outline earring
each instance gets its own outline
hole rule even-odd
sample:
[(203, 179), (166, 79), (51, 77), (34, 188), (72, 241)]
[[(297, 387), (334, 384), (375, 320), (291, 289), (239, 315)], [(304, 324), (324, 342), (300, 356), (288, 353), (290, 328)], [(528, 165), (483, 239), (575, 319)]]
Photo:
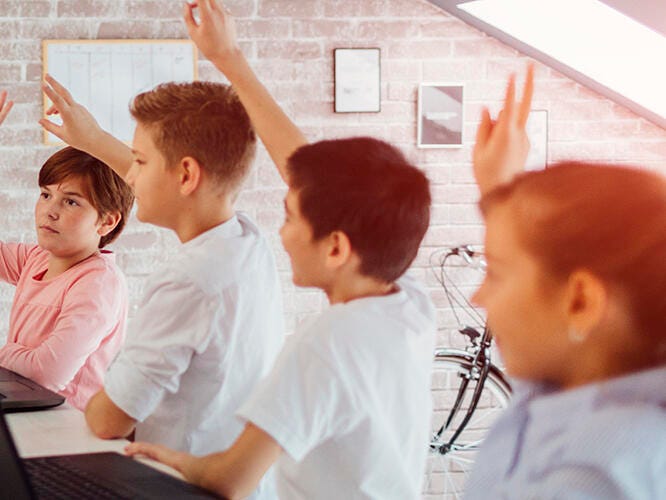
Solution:
[(586, 337), (585, 333), (581, 332), (574, 327), (570, 326), (568, 330), (568, 336), (569, 340), (573, 343), (582, 343), (586, 338)]

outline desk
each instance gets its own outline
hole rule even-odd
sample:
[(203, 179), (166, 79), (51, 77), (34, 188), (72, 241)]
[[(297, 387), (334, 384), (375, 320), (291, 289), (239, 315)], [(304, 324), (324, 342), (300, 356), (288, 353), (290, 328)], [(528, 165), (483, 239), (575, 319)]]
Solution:
[[(20, 456), (26, 458), (41, 456), (74, 454), (112, 451), (123, 454), (124, 447), (129, 443), (126, 439), (105, 440), (95, 437), (87, 426), (83, 412), (65, 405), (45, 410), (4, 414)], [(139, 458), (140, 461), (169, 474), (182, 479), (181, 475), (176, 471), (162, 464), (146, 458)]]

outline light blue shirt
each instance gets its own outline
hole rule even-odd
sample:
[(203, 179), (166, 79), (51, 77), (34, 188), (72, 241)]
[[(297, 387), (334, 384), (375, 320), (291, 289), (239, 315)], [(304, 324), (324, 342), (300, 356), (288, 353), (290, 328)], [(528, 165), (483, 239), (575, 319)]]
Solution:
[(666, 367), (660, 367), (565, 391), (557, 391), (542, 385), (519, 384), (511, 405), (493, 427), (477, 456), (475, 468), (466, 487), (466, 500), (485, 499), (633, 499), (666, 499)]

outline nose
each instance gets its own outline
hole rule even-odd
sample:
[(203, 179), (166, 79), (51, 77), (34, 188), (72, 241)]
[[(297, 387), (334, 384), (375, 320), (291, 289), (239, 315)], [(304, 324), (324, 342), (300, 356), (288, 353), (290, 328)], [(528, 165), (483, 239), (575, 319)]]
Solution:
[(470, 298), (471, 303), (476, 306), (481, 307), (483, 307), (484, 295), (484, 284), (482, 283), (472, 295)]
[(134, 191), (134, 184), (136, 176), (136, 168), (134, 164), (134, 162), (130, 167), (125, 176), (125, 181)]

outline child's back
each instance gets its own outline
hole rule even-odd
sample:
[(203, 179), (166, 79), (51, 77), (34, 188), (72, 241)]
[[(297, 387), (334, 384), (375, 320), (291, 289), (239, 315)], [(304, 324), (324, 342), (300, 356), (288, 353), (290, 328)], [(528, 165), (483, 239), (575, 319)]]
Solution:
[(434, 338), (434, 309), (423, 288), (410, 278), (404, 277), (397, 281), (400, 291), (389, 295), (363, 298), (333, 305), (310, 325), (288, 339), (272, 373), (242, 408), (240, 414), (270, 434), (286, 450), (278, 458), (276, 480), (280, 498), (412, 498), (414, 492), (419, 490), (426, 456), (431, 400), (428, 390), (431, 373), (431, 356)]

